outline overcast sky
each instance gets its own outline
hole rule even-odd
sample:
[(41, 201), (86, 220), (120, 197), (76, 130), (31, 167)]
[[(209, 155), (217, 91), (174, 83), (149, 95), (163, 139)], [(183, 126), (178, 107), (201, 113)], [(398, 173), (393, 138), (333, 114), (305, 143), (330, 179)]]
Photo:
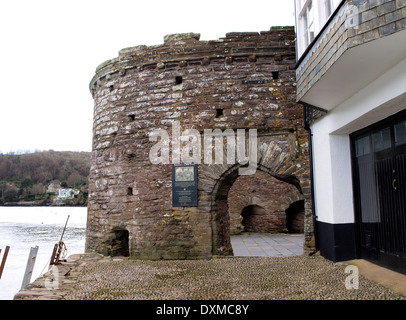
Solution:
[(120, 49), (137, 45), (154, 45), (163, 43), (163, 38), (166, 34), (192, 32), (201, 33), (201, 40), (214, 40), (225, 36), (226, 32), (243, 31), (267, 31), (272, 26), (294, 25), (294, 0), (155, 0), (144, 1), (116, 0), (112, 1), (98, 0), (13, 0), (0, 2), (0, 67), (0, 152), (24, 150), (91, 151), (92, 137), (93, 102), (88, 86), (97, 66), (106, 60), (117, 57)]

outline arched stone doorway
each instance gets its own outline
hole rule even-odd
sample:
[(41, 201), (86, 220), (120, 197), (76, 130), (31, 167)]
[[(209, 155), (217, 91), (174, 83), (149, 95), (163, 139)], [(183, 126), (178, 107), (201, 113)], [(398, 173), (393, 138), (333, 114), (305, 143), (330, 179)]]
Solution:
[[(233, 253), (230, 238), (231, 233), (229, 204), (228, 197), (230, 190), (238, 178), (238, 171), (239, 165), (235, 165), (227, 170), (221, 177), (213, 190), (212, 201), (212, 210), (213, 218), (212, 222), (213, 238), (213, 255), (232, 255)], [(298, 177), (293, 174), (281, 175), (275, 174), (268, 168), (258, 163), (257, 171), (258, 170), (265, 174), (271, 179), (275, 179), (282, 183), (294, 188), (299, 196), (293, 199), (288, 196), (284, 197), (284, 202), (288, 202), (283, 213), (286, 216), (285, 210), (288, 210), (291, 204), (300, 201), (303, 205), (305, 197), (303, 194), (301, 183)], [(248, 205), (245, 213), (250, 214), (259, 215), (264, 213), (264, 208), (257, 204)], [(255, 218), (251, 217), (251, 224), (259, 224), (254, 222)], [(286, 219), (285, 221), (285, 229), (286, 227)]]

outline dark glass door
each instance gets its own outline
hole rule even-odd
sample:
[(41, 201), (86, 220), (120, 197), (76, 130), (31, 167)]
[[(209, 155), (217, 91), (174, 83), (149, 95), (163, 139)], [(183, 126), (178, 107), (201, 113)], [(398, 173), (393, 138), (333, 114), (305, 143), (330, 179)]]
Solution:
[(406, 273), (406, 213), (405, 208), (406, 188), (405, 184), (406, 178), (406, 114), (402, 113), (352, 135), (354, 176), (355, 187), (354, 189), (356, 209), (356, 218), (358, 233), (358, 248), (360, 257), (373, 261), (401, 272)]

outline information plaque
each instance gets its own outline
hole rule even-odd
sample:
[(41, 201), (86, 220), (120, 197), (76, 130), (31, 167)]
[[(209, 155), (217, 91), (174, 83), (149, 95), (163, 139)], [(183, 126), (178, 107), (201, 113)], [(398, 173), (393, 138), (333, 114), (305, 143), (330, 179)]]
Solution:
[(173, 165), (172, 170), (172, 207), (192, 207), (198, 205), (197, 184), (197, 165), (188, 165), (181, 164), (177, 165)]

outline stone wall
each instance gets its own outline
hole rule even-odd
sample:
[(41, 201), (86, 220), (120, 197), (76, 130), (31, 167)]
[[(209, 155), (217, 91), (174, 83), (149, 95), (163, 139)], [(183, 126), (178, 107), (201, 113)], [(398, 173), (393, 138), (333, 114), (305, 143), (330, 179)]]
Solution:
[[(228, 195), (228, 204), (230, 219), (230, 230), (231, 234), (238, 234), (243, 231), (264, 232), (286, 232), (294, 230), (298, 232), (303, 232), (303, 220), (304, 208), (294, 211), (298, 216), (293, 217), (292, 222), (287, 220), (287, 211), (293, 203), (303, 200), (299, 190), (293, 185), (279, 180), (262, 171), (258, 171), (255, 175), (249, 176), (240, 176), (232, 186)], [(248, 220), (251, 226), (248, 230), (244, 220)], [(254, 209), (254, 213), (249, 214), (250, 207)], [(259, 212), (255, 212), (255, 208), (260, 208)], [(248, 212), (250, 218), (245, 214)]]
[(311, 239), (312, 231), (307, 134), (303, 128), (301, 106), (295, 103), (295, 36), (293, 27), (273, 27), (268, 32), (228, 33), (225, 38), (212, 41), (199, 41), (199, 35), (194, 33), (166, 36), (164, 44), (153, 46), (138, 46), (121, 50), (118, 57), (100, 64), (90, 84), (90, 89), (95, 102), (94, 115), (92, 161), (90, 176), (86, 250), (113, 255), (127, 250), (130, 257), (142, 259), (167, 259), (208, 258), (216, 254), (232, 254), (229, 238), (229, 218), (227, 204), (227, 193), (238, 176), (239, 164), (198, 164), (198, 207), (172, 207), (172, 164), (152, 164), (149, 157), (150, 150), (157, 143), (149, 139), (150, 131), (163, 128), (171, 137), (174, 120), (179, 121), (181, 130), (195, 129), (202, 133), (204, 129), (247, 129), (254, 128), (258, 130), (258, 169), (295, 186), (305, 200), (307, 240)]

